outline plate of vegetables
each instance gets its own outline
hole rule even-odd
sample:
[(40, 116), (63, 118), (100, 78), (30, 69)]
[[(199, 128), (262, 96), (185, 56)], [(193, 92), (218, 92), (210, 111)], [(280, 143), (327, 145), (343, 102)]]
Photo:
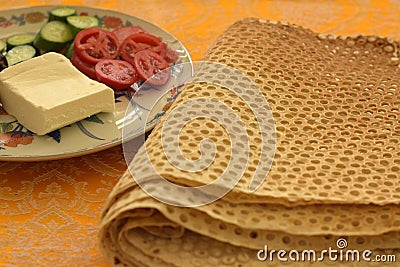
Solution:
[[(0, 70), (49, 52), (57, 52), (66, 56), (79, 71), (90, 78), (105, 84), (114, 90), (115, 108), (114, 113), (99, 113), (45, 135), (40, 136), (28, 130), (2, 108), (0, 102), (0, 160), (13, 161), (33, 161), (50, 160), (73, 157), (96, 152), (118, 145), (122, 142), (122, 129), (126, 121), (143, 128), (140, 116), (140, 104), (137, 117), (126, 120), (125, 110), (136, 98), (140, 98), (140, 102), (155, 107), (151, 112), (151, 118), (146, 126), (146, 130), (152, 129), (178, 95), (180, 89), (174, 87), (166, 95), (159, 99), (153, 95), (151, 88), (137, 92), (141, 84), (148, 80), (147, 84), (154, 86), (154, 93), (161, 86), (180, 76), (181, 71), (178, 66), (182, 63), (191, 63), (190, 55), (180, 41), (160, 27), (139, 18), (113, 11), (80, 6), (38, 6), (34, 7), (13, 9), (0, 12)], [(171, 69), (171, 71), (161, 71), (165, 69)], [(154, 76), (158, 72), (163, 74)]]

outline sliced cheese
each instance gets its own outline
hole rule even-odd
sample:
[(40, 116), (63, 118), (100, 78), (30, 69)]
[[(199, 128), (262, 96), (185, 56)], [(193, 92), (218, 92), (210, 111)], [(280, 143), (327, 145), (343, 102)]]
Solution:
[(3, 107), (9, 114), (14, 116), (21, 124), (29, 130), (39, 135), (43, 135), (67, 125), (73, 123), (100, 112), (112, 112), (114, 109), (114, 93), (112, 89), (103, 84), (88, 78), (73, 66), (69, 60), (64, 56), (58, 53), (50, 52), (10, 67), (0, 72), (0, 101)]

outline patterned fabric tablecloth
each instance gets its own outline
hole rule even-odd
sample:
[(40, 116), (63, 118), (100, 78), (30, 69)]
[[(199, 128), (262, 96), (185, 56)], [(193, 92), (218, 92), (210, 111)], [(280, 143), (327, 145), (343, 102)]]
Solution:
[[(121, 145), (107, 150), (90, 155), (57, 161), (29, 163), (0, 162), (0, 266), (108, 266), (97, 246), (98, 222), (101, 209), (110, 191), (126, 168)], [(115, 10), (147, 20), (165, 29), (182, 41), (194, 60), (199, 60), (222, 31), (239, 18), (252, 17), (286, 21), (307, 27), (318, 32), (345, 35), (372, 34), (400, 39), (400, 3), (396, 0), (376, 1), (366, 0), (316, 1), (295, 1), (205, 0), (180, 1), (176, 0), (138, 0), (134, 1), (84, 0), (63, 1), (59, 0), (15, 0), (17, 1), (1, 1), (0, 10), (38, 5), (81, 5)]]

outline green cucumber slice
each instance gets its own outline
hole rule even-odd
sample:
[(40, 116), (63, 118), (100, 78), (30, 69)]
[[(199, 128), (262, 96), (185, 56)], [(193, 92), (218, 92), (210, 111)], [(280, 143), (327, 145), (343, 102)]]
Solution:
[(5, 41), (1, 40), (0, 41), (0, 53), (1, 53), (5, 51), (7, 47), (7, 43)]
[(74, 52), (74, 45), (72, 44), (71, 43), (64, 55), (69, 59), (71, 59)]
[(67, 19), (67, 23), (70, 25), (72, 32), (74, 36), (80, 31), (87, 28), (93, 27), (97, 27), (99, 26), (99, 22), (97, 18), (90, 16), (69, 16)]
[(35, 34), (32, 34), (28, 33), (26, 34), (19, 34), (13, 35), (7, 38), (6, 41), (9, 49), (20, 45), (32, 45), (35, 38)]
[(59, 21), (63, 21), (65, 22), (67, 17), (70, 16), (76, 15), (76, 11), (74, 8), (68, 7), (57, 7), (51, 10), (50, 9), (49, 17), (48, 21), (52, 21), (56, 20)]
[(39, 33), (34, 40), (33, 45), (42, 51), (47, 52), (51, 51), (58, 52), (68, 45), (71, 40), (73, 39), (73, 35), (71, 30), (68, 24), (64, 22), (58, 21), (52, 21), (46, 23), (41, 29)]
[(33, 58), (36, 54), (36, 50), (33, 46), (29, 45), (21, 45), (13, 48), (7, 52), (6, 57), (5, 55), (8, 65), (9, 66), (14, 65), (20, 62)]

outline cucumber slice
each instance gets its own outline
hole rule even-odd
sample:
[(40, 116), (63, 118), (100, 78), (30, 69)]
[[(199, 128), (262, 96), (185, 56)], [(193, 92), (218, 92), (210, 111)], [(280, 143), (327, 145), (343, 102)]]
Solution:
[(67, 19), (67, 23), (70, 25), (72, 32), (74, 36), (80, 31), (86, 28), (94, 27), (98, 27), (99, 26), (99, 22), (97, 18), (90, 16), (69, 16)]
[(68, 24), (64, 22), (58, 21), (52, 21), (47, 23), (41, 28), (40, 33), (36, 35), (33, 45), (42, 51), (47, 52), (51, 51), (58, 52), (67, 46), (72, 39), (73, 39), (73, 35), (71, 30)]
[(65, 22), (67, 17), (70, 16), (76, 15), (76, 11), (74, 8), (66, 7), (57, 7), (51, 10), (50, 9), (49, 17), (48, 21), (52, 21), (56, 20), (59, 21), (63, 21)]
[(5, 41), (1, 40), (0, 41), (0, 53), (1, 53), (5, 51), (7, 47), (7, 43)]
[(8, 37), (6, 40), (9, 49), (10, 49), (16, 46), (23, 45), (32, 45), (35, 38), (35, 34), (31, 34), (27, 33), (28, 34), (18, 34)]
[(13, 48), (7, 52), (6, 56), (5, 56), (9, 67), (23, 61), (33, 58), (36, 54), (36, 50), (33, 46), (29, 45), (21, 45)]
[(64, 55), (69, 59), (71, 59), (74, 52), (74, 46), (72, 43), (68, 48), (68, 49), (65, 53)]

